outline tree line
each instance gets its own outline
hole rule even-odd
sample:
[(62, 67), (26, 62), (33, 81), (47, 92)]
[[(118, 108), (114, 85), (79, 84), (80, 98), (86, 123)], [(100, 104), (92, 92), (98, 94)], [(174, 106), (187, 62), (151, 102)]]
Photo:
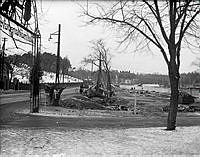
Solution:
[[(29, 66), (30, 67), (32, 67), (33, 63), (33, 56), (32, 52), (28, 52), (21, 55), (20, 54), (8, 55), (6, 58), (9, 63), (15, 66), (21, 67), (20, 66), (23, 64), (25, 64)], [(41, 69), (42, 71), (53, 72), (55, 73), (56, 71), (56, 57), (58, 57), (54, 54), (49, 53), (45, 52), (41, 54), (40, 55), (40, 63)], [(61, 70), (63, 73), (67, 73), (68, 70), (71, 66), (70, 60), (66, 57), (62, 58), (63, 57), (60, 57), (61, 67), (60, 65)]]
[[(170, 84), (168, 75), (158, 74), (148, 74), (134, 73), (122, 71), (115, 70), (111, 70), (110, 72), (111, 78), (112, 83), (116, 83), (116, 78), (118, 78), (118, 83), (125, 79), (134, 80), (133, 83), (136, 84), (157, 84), (162, 85), (165, 87), (170, 87)], [(196, 72), (190, 72), (188, 73), (181, 73), (180, 76), (180, 87), (185, 87), (199, 85), (200, 83), (200, 73)], [(80, 68), (75, 71), (69, 73), (72, 75), (80, 79), (92, 79), (96, 77), (97, 73), (97, 71), (94, 71), (92, 72), (89, 70), (81, 68)]]
[[(168, 75), (156, 74), (147, 74), (133, 73), (129, 71), (125, 71), (111, 70), (110, 74), (111, 76), (112, 83), (116, 83), (116, 77), (117, 77), (119, 81), (120, 84), (120, 80), (126, 79), (133, 80), (134, 78), (134, 83), (137, 84), (141, 84), (139, 83), (146, 84), (157, 84), (162, 85), (166, 87), (169, 87), (169, 80)], [(60, 57), (61, 63), (61, 70), (66, 74), (70, 74), (70, 75), (80, 79), (93, 79), (97, 76), (97, 71), (95, 71), (91, 72), (91, 71), (86, 69), (80, 68), (74, 71), (69, 73), (68, 70), (71, 66), (70, 60), (66, 57), (62, 58), (63, 57)], [(33, 56), (31, 52), (29, 52), (21, 55), (20, 54), (8, 55), (6, 58), (7, 62), (19, 67), (23, 64), (30, 66), (28, 67), (32, 67), (32, 64)], [(56, 71), (56, 56), (57, 55), (45, 52), (43, 53), (42, 53), (40, 57), (41, 61), (41, 67), (42, 71), (52, 72), (55, 73)], [(188, 73), (184, 73), (180, 74), (180, 85), (181, 87), (185, 87), (200, 84), (200, 74), (197, 72), (190, 72)]]

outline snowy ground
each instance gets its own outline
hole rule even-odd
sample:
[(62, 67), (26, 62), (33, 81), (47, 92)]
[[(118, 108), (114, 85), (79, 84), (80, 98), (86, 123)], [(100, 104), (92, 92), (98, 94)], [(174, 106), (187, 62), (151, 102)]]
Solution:
[[(0, 130), (1, 138), (1, 156), (23, 156), (25, 155), (30, 156), (34, 155), (45, 156), (107, 156), (125, 156), (136, 155), (140, 156), (147, 155), (189, 155), (200, 155), (200, 129), (199, 125), (194, 127), (177, 127), (176, 131), (166, 131), (165, 128), (160, 127), (150, 128), (117, 128), (109, 129), (100, 128), (80, 129), (59, 127), (55, 128), (20, 128), (16, 129), (9, 128)], [(82, 116), (99, 117), (112, 116), (108, 112), (102, 111), (95, 112), (90, 110), (84, 111), (75, 110), (58, 107), (46, 107), (44, 105), (38, 115), (48, 116), (65, 117)], [(29, 110), (25, 109), (20, 111), (20, 113), (28, 114)]]
[[(21, 67), (16, 67), (15, 65), (13, 75), (13, 79), (15, 78), (19, 79), (19, 82), (25, 83), (29, 83), (29, 78), (30, 66), (29, 68), (26, 64), (22, 64)], [(55, 73), (43, 71), (43, 75), (42, 78), (41, 83), (54, 83), (55, 81), (56, 74)], [(64, 82), (82, 82), (82, 80), (78, 79), (68, 75), (65, 75), (64, 78)], [(63, 77), (61, 75), (59, 79), (63, 81)]]
[(113, 156), (120, 155), (118, 156), (141, 155), (200, 155), (200, 140), (199, 142), (200, 134), (200, 127), (180, 127), (175, 131), (165, 131), (164, 128), (144, 128), (122, 129), (97, 129), (99, 128), (91, 129), (68, 129), (63, 128), (51, 129), (4, 129), (0, 130), (1, 136), (1, 157), (6, 155), (10, 156), (37, 155), (48, 156), (52, 155), (59, 156)]

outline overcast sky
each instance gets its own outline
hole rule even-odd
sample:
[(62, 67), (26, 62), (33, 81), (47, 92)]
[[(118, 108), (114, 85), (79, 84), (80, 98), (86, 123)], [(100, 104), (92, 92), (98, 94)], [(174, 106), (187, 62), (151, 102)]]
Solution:
[[(67, 56), (70, 60), (73, 67), (81, 67), (81, 60), (89, 54), (92, 53), (90, 41), (94, 40), (103, 39), (110, 50), (110, 53), (113, 55), (111, 63), (112, 63), (112, 69), (117, 70), (130, 70), (131, 72), (146, 73), (156, 73), (167, 74), (167, 67), (161, 54), (158, 49), (154, 49), (153, 52), (140, 52), (134, 53), (133, 49), (130, 48), (122, 52), (121, 50), (117, 49), (118, 45), (118, 40), (117, 36), (118, 32), (104, 27), (100, 25), (96, 26), (84, 26), (85, 17), (80, 17), (81, 11), (79, 4), (84, 5), (86, 4), (86, 1), (78, 2), (73, 2), (46, 0), (47, 1), (42, 0), (38, 1), (39, 25), (42, 37), (43, 52), (50, 52), (56, 54), (57, 46), (55, 42), (57, 41), (57, 36), (53, 36), (53, 40), (49, 41), (48, 42), (49, 34), (54, 32), (58, 30), (58, 24), (61, 24), (61, 57)], [(181, 58), (181, 65), (180, 72), (191, 72), (197, 69), (197, 67), (191, 65), (192, 61), (194, 61), (196, 57), (200, 56), (200, 54), (195, 54), (190, 52), (190, 50), (184, 49)]]

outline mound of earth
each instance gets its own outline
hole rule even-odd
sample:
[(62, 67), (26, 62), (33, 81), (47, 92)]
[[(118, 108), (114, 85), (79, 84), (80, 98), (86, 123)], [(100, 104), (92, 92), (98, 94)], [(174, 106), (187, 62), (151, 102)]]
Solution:
[[(179, 104), (178, 107), (178, 112), (199, 112), (200, 110), (200, 103), (195, 103), (193, 104), (186, 105), (184, 104)], [(165, 106), (164, 105), (163, 110), (164, 112), (168, 112), (169, 110), (169, 105)]]
[(106, 99), (99, 98), (97, 97), (89, 98), (85, 96), (81, 95), (76, 95), (69, 98), (62, 100), (60, 104), (61, 104), (62, 107), (73, 109), (77, 109), (81, 110), (84, 109), (101, 110), (108, 110), (112, 109), (109, 107), (114, 106), (113, 108), (114, 110), (120, 108), (118, 107), (122, 105), (126, 105), (130, 102), (128, 100), (116, 97), (112, 97), (109, 101), (106, 101)]
[(66, 99), (61, 102), (61, 106), (66, 108), (75, 109), (83, 110), (84, 109), (102, 110), (103, 110), (107, 109), (102, 105), (95, 102), (90, 101), (88, 100), (84, 100), (79, 98), (73, 97)]

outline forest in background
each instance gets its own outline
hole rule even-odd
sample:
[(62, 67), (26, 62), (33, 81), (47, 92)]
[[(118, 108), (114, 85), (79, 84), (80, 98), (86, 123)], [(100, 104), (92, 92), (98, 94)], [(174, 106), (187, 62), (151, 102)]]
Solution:
[[(129, 71), (125, 71), (111, 70), (111, 78), (112, 82), (116, 84), (116, 83), (141, 84), (157, 84), (162, 85), (166, 87), (169, 87), (169, 80), (167, 75), (157, 74), (148, 74), (132, 73)], [(92, 72), (89, 70), (82, 68), (77, 69), (72, 71), (68, 71), (72, 66), (69, 59), (65, 56), (64, 58), (60, 57), (61, 69), (62, 73), (67, 74), (80, 79), (95, 79), (95, 78), (97, 71)], [(23, 64), (27, 64), (30, 68), (32, 65), (33, 54), (30, 52), (20, 55), (19, 54), (9, 55), (5, 58), (9, 63), (19, 67)], [(41, 54), (41, 67), (42, 71), (52, 72), (55, 73), (56, 71), (56, 56), (57, 55), (45, 52)], [(200, 73), (196, 72), (191, 72), (189, 73), (182, 73), (180, 79), (180, 86), (182, 87), (196, 85), (200, 85)]]
[[(55, 73), (56, 71), (56, 60), (57, 56), (54, 54), (49, 53), (45, 52), (40, 55), (40, 65), (42, 70), (47, 72), (51, 72)], [(22, 65), (20, 64), (25, 64), (29, 66), (30, 67), (32, 67), (33, 61), (33, 56), (31, 52), (29, 52), (21, 55), (17, 54), (11, 55), (9, 55), (5, 58), (7, 58), (8, 62), (16, 66), (20, 67)], [(67, 70), (72, 67), (71, 66), (70, 60), (66, 57), (62, 58), (63, 57), (60, 57), (60, 62), (61, 64), (60, 69), (62, 70)]]

